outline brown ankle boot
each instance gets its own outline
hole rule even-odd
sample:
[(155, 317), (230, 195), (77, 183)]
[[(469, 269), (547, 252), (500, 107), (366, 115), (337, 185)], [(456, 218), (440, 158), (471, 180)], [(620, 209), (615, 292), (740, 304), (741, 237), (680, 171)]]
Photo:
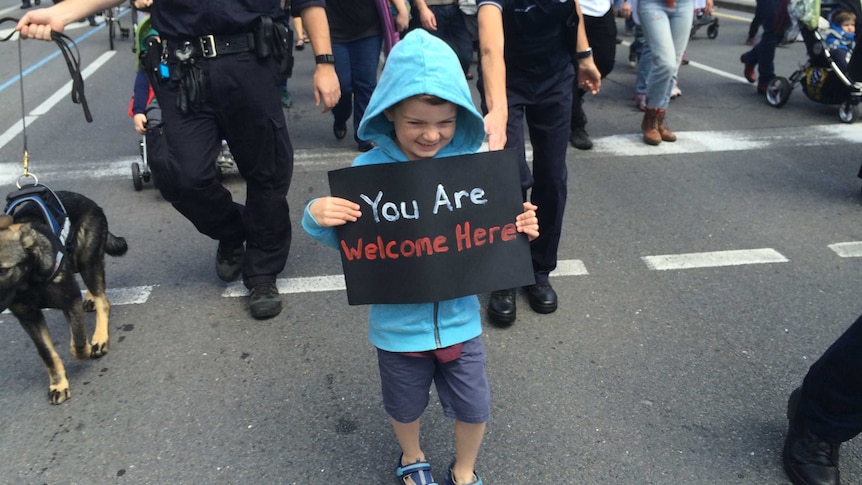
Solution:
[(643, 138), (645, 142), (650, 145), (658, 145), (662, 142), (662, 137), (658, 130), (657, 115), (658, 109), (647, 107), (642, 123)]
[(673, 132), (668, 129), (664, 123), (665, 113), (666, 111), (662, 109), (657, 109), (657, 117), (656, 119), (657, 129), (660, 135), (661, 140), (668, 142), (673, 142), (677, 140), (676, 136)]

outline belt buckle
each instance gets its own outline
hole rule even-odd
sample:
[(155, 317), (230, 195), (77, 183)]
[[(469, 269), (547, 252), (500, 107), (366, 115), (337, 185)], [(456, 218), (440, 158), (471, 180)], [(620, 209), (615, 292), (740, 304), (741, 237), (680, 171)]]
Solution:
[(204, 36), (199, 38), (203, 58), (213, 58), (217, 56), (216, 42), (214, 37), (211, 33), (210, 35)]

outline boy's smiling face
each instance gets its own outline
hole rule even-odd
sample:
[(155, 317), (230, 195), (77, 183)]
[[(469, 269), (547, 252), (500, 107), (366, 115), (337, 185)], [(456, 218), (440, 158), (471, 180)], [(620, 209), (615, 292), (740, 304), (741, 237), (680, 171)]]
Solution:
[(409, 160), (432, 158), (451, 141), (454, 135), (458, 110), (456, 105), (447, 101), (440, 104), (433, 104), (418, 97), (411, 97), (384, 111), (386, 118), (394, 124), (396, 143)]

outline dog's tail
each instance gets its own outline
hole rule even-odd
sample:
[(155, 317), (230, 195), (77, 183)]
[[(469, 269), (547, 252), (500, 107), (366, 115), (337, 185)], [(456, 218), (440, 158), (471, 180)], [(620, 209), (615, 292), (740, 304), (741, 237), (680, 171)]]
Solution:
[(105, 251), (108, 255), (115, 256), (122, 256), (126, 254), (128, 247), (126, 240), (122, 237), (116, 236), (109, 232), (107, 236), (107, 239), (105, 247)]

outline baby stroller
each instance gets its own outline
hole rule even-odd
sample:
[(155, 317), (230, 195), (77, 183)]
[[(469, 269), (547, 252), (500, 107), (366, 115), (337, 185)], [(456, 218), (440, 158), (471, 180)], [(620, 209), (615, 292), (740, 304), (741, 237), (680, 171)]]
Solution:
[(706, 14), (705, 9), (696, 9), (689, 38), (694, 38), (696, 32), (703, 26), (707, 26), (707, 37), (710, 39), (714, 39), (717, 37), (719, 29), (719, 19), (710, 14)]
[[(807, 61), (788, 78), (776, 77), (767, 84), (766, 100), (770, 105), (778, 108), (784, 105), (795, 87), (799, 84), (808, 98), (818, 103), (830, 105), (839, 105), (839, 119), (846, 123), (853, 123), (858, 117), (858, 107), (862, 94), (862, 83), (854, 82), (849, 73), (862, 73), (862, 57), (855, 52), (848, 63), (846, 70), (841, 68), (833, 58), (822, 35), (816, 26), (817, 18), (813, 21), (798, 20), (799, 29), (807, 51)], [(842, 0), (836, 3), (822, 4), (818, 15), (829, 18), (832, 12), (842, 9), (854, 12), (860, 19), (860, 7), (859, 0)], [(862, 81), (862, 76), (855, 76)]]

